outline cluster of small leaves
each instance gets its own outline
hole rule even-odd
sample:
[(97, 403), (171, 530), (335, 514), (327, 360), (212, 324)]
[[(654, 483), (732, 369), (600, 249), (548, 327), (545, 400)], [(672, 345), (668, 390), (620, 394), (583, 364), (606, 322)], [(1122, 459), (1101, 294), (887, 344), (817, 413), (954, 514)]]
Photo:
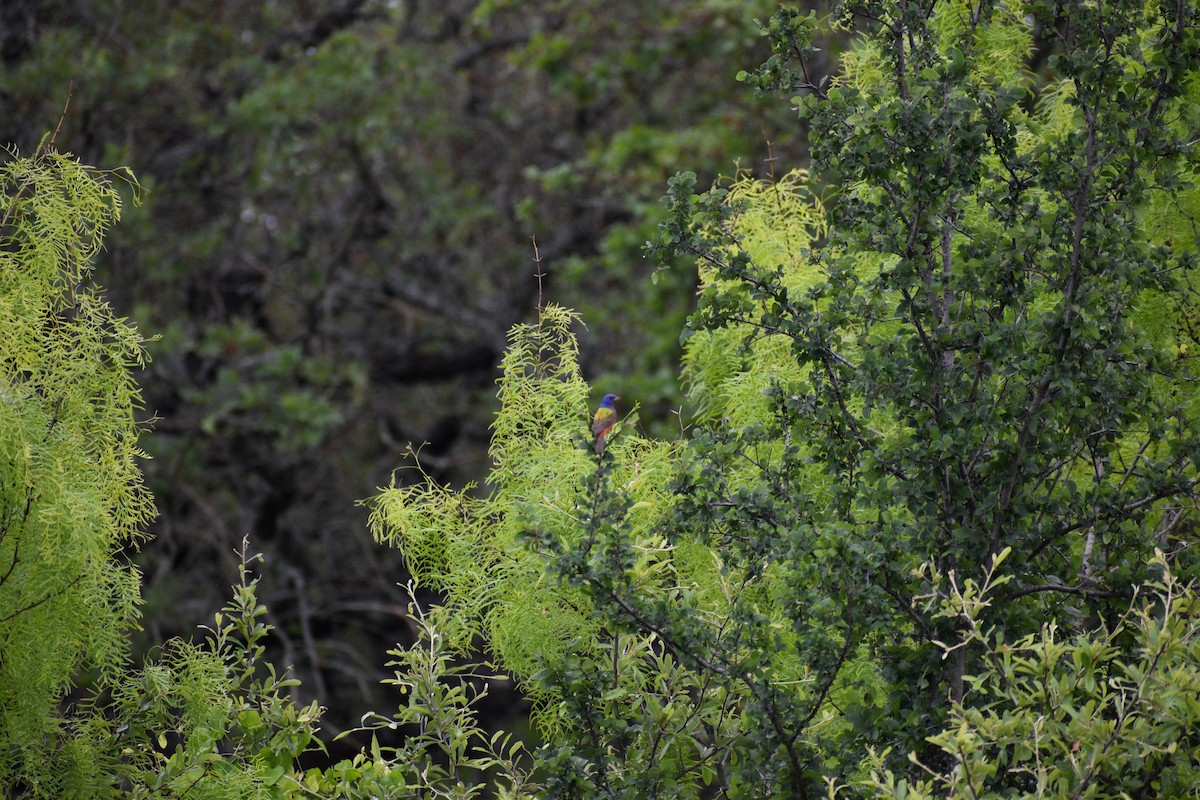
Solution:
[[(487, 696), (488, 682), (505, 676), (484, 673), (477, 665), (463, 659), (459, 643), (471, 635), (466, 618), (441, 604), (424, 611), (417, 602), (414, 587), (408, 586), (412, 602), (409, 612), (419, 635), (411, 647), (389, 650), (394, 676), (385, 682), (397, 688), (405, 701), (391, 715), (371, 714), (364, 717), (362, 731), (373, 732), (370, 750), (325, 770), (309, 770), (300, 781), (303, 788), (320, 797), (422, 798), (450, 798), (460, 800), (489, 795), (503, 799), (537, 796), (539, 785), (531, 778), (530, 755), (522, 742), (501, 731), (490, 734), (479, 726), (477, 706)], [(382, 747), (373, 733), (384, 730), (400, 730), (405, 734), (402, 746)]]
[(275, 442), (277, 455), (294, 455), (314, 446), (344, 418), (333, 397), (335, 391), (361, 390), (365, 377), (355, 363), (333, 365), (328, 359), (307, 354), (297, 345), (275, 345), (244, 318), (209, 327), (194, 348), (198, 363), (194, 371), (207, 377), (221, 359), (231, 359), (228, 369), (215, 375), (210, 383), (182, 388), (182, 400), (210, 409), (199, 421), (199, 430), (207, 436), (223, 435), (240, 428), (244, 437), (268, 438)]
[[(579, 589), (597, 618), (604, 621), (599, 652), (586, 658), (568, 654), (536, 675), (538, 683), (555, 687), (562, 701), (552, 710), (575, 725), (555, 728), (549, 796), (571, 798), (592, 796), (592, 786), (604, 797), (765, 797), (795, 794), (805, 746), (787, 735), (746, 738), (747, 728), (807, 692), (808, 676), (788, 675), (790, 664), (776, 620), (762, 613), (770, 601), (762, 573), (733, 566), (715, 547), (671, 535), (656, 548), (647, 548), (628, 519), (633, 506), (621, 487), (613, 485), (602, 468), (581, 493), (578, 519), (584, 537), (558, 544), (541, 535), (535, 541), (553, 557), (552, 569), (565, 583)], [(663, 499), (661, 509), (669, 513), (676, 501)]]
[[(265, 658), (265, 641), (271, 630), (261, 619), (267, 613), (256, 597), (257, 578), (250, 580), (244, 551), (241, 579), (228, 606), (217, 617), (203, 646), (172, 639), (143, 669), (118, 685), (107, 713), (112, 717), (106, 751), (120, 756), (115, 767), (123, 797), (265, 798), (454, 798), (464, 800), (475, 797), (519, 798), (537, 796), (538, 786), (531, 774), (532, 757), (523, 743), (502, 732), (490, 733), (479, 727), (477, 705), (487, 697), (488, 681), (502, 679), (463, 659), (461, 644), (474, 636), (466, 617), (442, 604), (424, 612), (414, 599), (410, 611), (419, 637), (410, 647), (392, 649), (394, 676), (385, 683), (397, 687), (404, 700), (394, 714), (365, 714), (360, 732), (373, 733), (370, 748), (327, 768), (300, 769), (302, 754), (325, 747), (316, 736), (321, 710), (315, 702), (299, 708), (288, 694), (298, 681), (280, 676)], [(403, 733), (402, 746), (382, 746), (373, 734), (387, 729)], [(98, 725), (94, 732), (102, 738), (106, 730)]]
[(993, 561), (980, 584), (968, 577), (959, 587), (954, 575), (932, 576), (936, 590), (924, 600), (935, 613), (961, 621), (961, 639), (945, 650), (974, 646), (986, 653), (988, 669), (967, 678), (972, 704), (956, 710), (945, 729), (929, 738), (954, 765), (948, 772), (925, 768), (923, 776), (910, 780), (880, 768), (869, 782), (880, 798), (996, 798), (1010, 796), (1006, 790), (1014, 786), (1027, 796), (1115, 798), (1146, 796), (1179, 797), (1192, 795), (1200, 778), (1200, 711), (1195, 700), (1200, 685), (1200, 630), (1195, 583), (1179, 581), (1160, 550), (1152, 562), (1162, 572), (1113, 624), (1075, 636), (1063, 636), (1054, 621), (1012, 642), (1003, 630), (984, 621), (984, 612), (1011, 575), (996, 575), (996, 569), (1011, 551), (1005, 550)]
[(828, 76), (815, 77), (810, 71), (812, 57), (818, 50), (813, 40), (818, 27), (817, 12), (813, 9), (805, 15), (795, 6), (782, 6), (764, 23), (759, 23), (760, 33), (769, 40), (772, 51), (771, 57), (753, 71), (740, 71), (736, 78), (751, 85), (757, 94), (791, 93), (797, 91), (822, 92)]
[(261, 620), (267, 609), (257, 599), (258, 578), (250, 579), (244, 541), (239, 583), (233, 587), (233, 598), (216, 617), (203, 645), (174, 638), (113, 689), (113, 700), (105, 712), (112, 718), (108, 749), (119, 759), (115, 767), (123, 797), (280, 798), (297, 795), (296, 759), (303, 753), (324, 747), (317, 738), (317, 722), (322, 711), (316, 702), (299, 708), (289, 694), (298, 681), (278, 675), (274, 666), (264, 659), (265, 641), (272, 629)]
[(551, 711), (558, 716), (557, 734), (541, 754), (540, 764), (547, 776), (544, 796), (568, 798), (603, 797), (693, 797), (710, 790), (716, 797), (739, 766), (731, 761), (732, 744), (741, 731), (742, 701), (740, 695), (727, 691), (720, 682), (705, 680), (669, 651), (661, 639), (632, 632), (606, 635), (597, 659), (570, 655), (538, 674), (537, 679), (558, 688), (564, 700)]

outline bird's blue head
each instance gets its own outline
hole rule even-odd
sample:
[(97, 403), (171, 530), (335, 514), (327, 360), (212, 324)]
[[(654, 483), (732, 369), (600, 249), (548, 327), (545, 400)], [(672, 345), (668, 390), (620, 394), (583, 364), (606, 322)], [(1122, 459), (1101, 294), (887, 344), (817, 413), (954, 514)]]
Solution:
[(616, 401), (620, 400), (619, 396), (615, 394), (609, 393), (602, 398), (601, 405), (602, 407), (613, 408)]

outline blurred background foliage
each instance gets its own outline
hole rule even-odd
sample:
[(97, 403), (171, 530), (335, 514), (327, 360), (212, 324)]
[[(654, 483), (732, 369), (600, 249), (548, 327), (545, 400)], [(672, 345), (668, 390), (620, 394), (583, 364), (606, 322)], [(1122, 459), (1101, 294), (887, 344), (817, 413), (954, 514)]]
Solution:
[[(9, 0), (0, 6), (0, 140), (24, 154), (63, 119), (57, 145), (88, 163), (129, 165), (150, 193), (110, 236), (96, 275), (116, 307), (158, 338), (141, 381), (153, 430), (142, 443), (154, 458), (144, 467), (161, 512), (138, 559), (144, 573), (146, 641), (189, 633), (221, 606), (240, 563), (235, 551), (244, 533), (267, 558), (260, 593), (277, 633), (278, 662), (294, 665), (301, 695), (330, 707), (325, 729), (352, 728), (363, 711), (383, 704), (382, 663), (394, 643), (411, 641), (399, 555), (372, 542), (358, 501), (389, 481), (411, 442), (421, 445), (421, 466), (440, 485), (462, 486), (485, 475), (496, 375), (508, 328), (550, 300), (582, 312), (582, 370), (597, 392), (619, 391), (649, 434), (670, 438), (679, 433), (678, 336), (695, 295), (692, 269), (653, 272), (641, 249), (659, 222), (666, 177), (683, 168), (699, 172), (701, 186), (743, 168), (760, 174), (803, 165), (804, 129), (784, 104), (756, 96), (733, 76), (764, 58), (757, 26), (775, 7), (769, 0), (437, 0), (301, 0), (253, 3), (129, 0)], [(493, 691), (496, 715), (514, 707), (514, 697)]]

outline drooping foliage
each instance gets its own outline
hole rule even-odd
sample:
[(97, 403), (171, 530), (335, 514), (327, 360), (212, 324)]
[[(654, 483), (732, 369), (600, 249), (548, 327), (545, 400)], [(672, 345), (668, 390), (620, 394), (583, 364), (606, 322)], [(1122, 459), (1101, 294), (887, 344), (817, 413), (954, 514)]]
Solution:
[(138, 389), (131, 376), (143, 359), (138, 333), (116, 316), (87, 278), (104, 234), (122, 211), (118, 193), (100, 176), (66, 156), (44, 150), (33, 158), (9, 158), (0, 167), (0, 425), (0, 705), (4, 722), (0, 729), (0, 786), (10, 793), (18, 775), (41, 796), (65, 796), (94, 777), (96, 742), (80, 735), (56, 709), (82, 670), (94, 670), (111, 679), (127, 665), (125, 633), (137, 621), (138, 572), (119, 554), (138, 540), (154, 509), (136, 466)]
[(0, 167), (0, 427), (0, 771), (0, 793), (12, 798), (193, 797), (265, 797), (303, 751), (315, 746), (317, 703), (298, 709), (284, 691), (291, 685), (262, 660), (266, 626), (246, 572), (234, 599), (202, 645), (176, 639), (164, 643), (140, 667), (131, 663), (129, 638), (137, 625), (141, 591), (129, 554), (140, 542), (155, 507), (142, 482), (138, 451), (140, 392), (133, 373), (143, 364), (142, 340), (134, 327), (115, 314), (91, 279), (94, 259), (123, 206), (112, 181), (114, 174), (138, 188), (130, 173), (104, 173), (45, 146), (30, 158), (11, 154)]
[[(533, 720), (548, 743), (536, 755), (552, 792), (573, 795), (596, 785), (617, 796), (665, 796), (693, 792), (714, 778), (738, 731), (739, 691), (687, 667), (659, 631), (631, 629), (618, 616), (598, 614), (588, 588), (570, 578), (576, 572), (604, 571), (613, 582), (605, 587), (607, 601), (622, 604), (625, 593), (635, 589), (669, 602), (702, 595), (703, 608), (720, 615), (738, 587), (725, 578), (715, 552), (674, 545), (667, 535), (663, 515), (672, 506), (668, 487), (678, 464), (679, 443), (651, 441), (637, 434), (635, 414), (625, 417), (602, 457), (595, 454), (588, 436), (588, 388), (579, 375), (572, 313), (549, 305), (535, 324), (514, 327), (500, 380), (502, 407), (494, 426), (492, 492), (482, 500), (434, 486), (387, 487), (372, 502), (375, 535), (403, 549), (417, 581), (444, 594), (446, 606), (472, 623), (456, 629), (464, 655), (481, 632), (498, 666), (513, 673), (537, 704)], [(623, 755), (594, 770), (587, 762), (609, 752), (618, 740), (624, 747)]]
[[(471, 485), (459, 493), (428, 483), (387, 487), (372, 502), (371, 526), (378, 539), (403, 549), (417, 583), (444, 593), (446, 604), (474, 623), (465, 633), (484, 633), (501, 666), (522, 677), (530, 694), (540, 700), (545, 687), (528, 679), (549, 660), (572, 649), (595, 650), (600, 627), (577, 590), (562, 586), (547, 570), (546, 554), (530, 545), (528, 533), (536, 530), (549, 546), (572, 547), (579, 543), (581, 490), (599, 480), (621, 486), (631, 499), (626, 521), (643, 534), (648, 563), (658, 549), (649, 539), (663, 504), (662, 489), (671, 466), (672, 445), (640, 438), (632, 428), (636, 418), (627, 418), (612, 448), (630, 455), (631, 465), (615, 466), (598, 476), (582, 420), (588, 416), (588, 387), (579, 374), (577, 341), (572, 329), (578, 318), (564, 309), (551, 305), (542, 310), (538, 323), (514, 326), (502, 365), (499, 394), (503, 405), (494, 422), (493, 469), (487, 482), (496, 489), (484, 499), (473, 497)], [(457, 642), (463, 653), (470, 651), (471, 638)]]

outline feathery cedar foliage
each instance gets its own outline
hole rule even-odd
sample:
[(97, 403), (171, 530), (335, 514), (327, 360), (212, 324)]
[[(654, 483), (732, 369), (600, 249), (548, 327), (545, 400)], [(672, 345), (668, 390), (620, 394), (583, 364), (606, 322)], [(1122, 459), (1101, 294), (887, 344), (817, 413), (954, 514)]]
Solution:
[(128, 665), (125, 635), (137, 620), (139, 574), (121, 554), (141, 537), (154, 508), (136, 465), (138, 390), (131, 373), (142, 364), (141, 340), (136, 330), (117, 317), (87, 279), (106, 230), (120, 216), (121, 199), (104, 176), (46, 148), (30, 158), (10, 158), (0, 165), (0, 424), (0, 486), (3, 514), (0, 524), (0, 655), (0, 786), (8, 794), (23, 782), (38, 796), (69, 796), (96, 779), (98, 742), (79, 732), (57, 708), (80, 673), (88, 669), (111, 681)]

